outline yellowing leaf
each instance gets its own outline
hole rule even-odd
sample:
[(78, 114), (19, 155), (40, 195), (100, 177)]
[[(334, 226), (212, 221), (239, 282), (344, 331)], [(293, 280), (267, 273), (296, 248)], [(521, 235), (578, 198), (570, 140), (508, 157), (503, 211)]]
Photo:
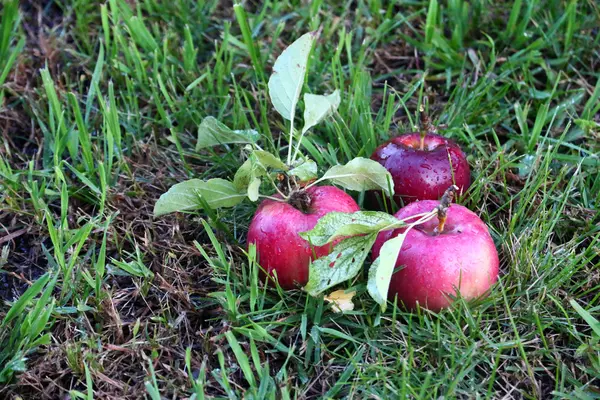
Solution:
[(344, 290), (337, 290), (324, 297), (324, 300), (330, 303), (333, 303), (333, 310), (336, 312), (352, 311), (354, 308), (354, 304), (352, 301), (352, 299), (356, 293), (356, 291), (347, 292)]

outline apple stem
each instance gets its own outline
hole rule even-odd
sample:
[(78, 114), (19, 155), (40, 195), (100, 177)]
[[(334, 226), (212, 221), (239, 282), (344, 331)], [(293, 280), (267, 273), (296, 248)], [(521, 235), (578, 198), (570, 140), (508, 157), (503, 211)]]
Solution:
[(421, 121), (420, 132), (420, 150), (424, 150), (424, 141), (426, 134), (426, 129), (428, 117), (425, 112), (424, 106), (422, 103), (420, 106), (420, 117)]
[(288, 202), (291, 205), (304, 213), (308, 213), (310, 211), (310, 207), (313, 200), (306, 190), (297, 190), (292, 192), (289, 197)]
[(454, 197), (459, 189), (456, 185), (451, 185), (445, 192), (440, 201), (440, 204), (436, 207), (438, 219), (439, 223), (436, 229), (436, 233), (442, 233), (444, 229), (447, 217), (447, 211), (451, 204)]
[[(437, 133), (437, 126), (433, 125), (429, 116), (425, 111), (424, 103), (422, 103), (419, 108), (420, 114), (420, 150), (424, 150), (424, 140), (427, 133)], [(427, 98), (424, 99), (427, 101)]]
[(438, 233), (442, 233), (444, 229), (447, 216), (445, 215), (440, 215), (440, 213), (438, 210), (438, 217), (439, 223), (437, 229), (436, 227), (436, 232)]

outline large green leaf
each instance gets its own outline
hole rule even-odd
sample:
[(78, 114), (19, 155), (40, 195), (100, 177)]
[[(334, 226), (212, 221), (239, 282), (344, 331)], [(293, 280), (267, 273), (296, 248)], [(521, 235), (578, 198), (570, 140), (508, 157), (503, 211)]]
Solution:
[(376, 238), (376, 233), (364, 236), (357, 236), (345, 239), (333, 247), (332, 251), (326, 256), (313, 261), (310, 266), (309, 273), (309, 280), (304, 289), (312, 296), (316, 296), (331, 287), (355, 277), (360, 270)]
[(198, 129), (198, 140), (196, 146), (197, 151), (203, 148), (224, 144), (235, 143), (254, 143), (258, 140), (260, 136), (258, 132), (254, 130), (232, 130), (212, 116), (204, 118)]
[(327, 214), (320, 219), (317, 224), (312, 230), (305, 232), (301, 232), (300, 236), (315, 246), (322, 246), (342, 237), (346, 237), (364, 234), (377, 233), (385, 229), (392, 229), (399, 228), (406, 225), (401, 221), (387, 213), (372, 211), (361, 211), (353, 213), (333, 212)]
[(389, 196), (393, 195), (389, 190), (393, 191), (392, 178), (389, 172), (382, 165), (375, 161), (369, 159), (358, 157), (343, 165), (338, 165), (333, 167), (327, 171), (321, 180), (329, 180), (338, 185), (350, 190), (360, 191), (375, 190), (382, 190)]
[(296, 106), (303, 86), (307, 68), (308, 58), (316, 38), (317, 32), (310, 32), (303, 35), (283, 51), (276, 61), (273, 67), (273, 71), (268, 83), (269, 95), (276, 110), (282, 117), (288, 120), (293, 120), (295, 114)]
[(207, 181), (197, 179), (193, 179), (179, 183), (173, 186), (159, 198), (154, 208), (154, 215), (158, 216), (174, 212), (189, 211), (201, 209), (202, 205), (200, 198), (203, 198), (211, 208), (232, 207), (240, 203), (246, 197), (246, 193), (240, 193), (232, 182), (219, 178), (214, 178)]

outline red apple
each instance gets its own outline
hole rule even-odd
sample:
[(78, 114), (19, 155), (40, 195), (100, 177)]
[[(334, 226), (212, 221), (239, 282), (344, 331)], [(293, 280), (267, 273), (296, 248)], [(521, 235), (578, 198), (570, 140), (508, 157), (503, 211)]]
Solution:
[(465, 155), (457, 144), (451, 140), (433, 133), (425, 133), (421, 147), (421, 134), (417, 132), (405, 134), (394, 138), (381, 145), (376, 150), (370, 158), (378, 162), (390, 172), (393, 178), (395, 193), (394, 197), (398, 204), (406, 204), (418, 200), (438, 200), (449, 186), (453, 184), (458, 185), (460, 194), (466, 191), (470, 185), (470, 169)]
[[(404, 266), (401, 270), (392, 275), (388, 296), (391, 300), (397, 295), (399, 300), (409, 309), (414, 309), (417, 303), (422, 307), (437, 311), (450, 305), (453, 300), (448, 296), (454, 296), (458, 288), (462, 297), (469, 300), (485, 295), (498, 278), (499, 264), (498, 254), (486, 225), (477, 215), (464, 206), (453, 204), (447, 209), (447, 216), (444, 228), (440, 234), (435, 231), (439, 222), (437, 217), (423, 224), (416, 226), (409, 231), (404, 241), (395, 267)], [(426, 200), (410, 204), (397, 212), (394, 217), (403, 220), (414, 215), (430, 211), (439, 205), (439, 201)], [(381, 232), (378, 236), (373, 248), (373, 259), (378, 258), (383, 243), (403, 232), (404, 228)]]
[[(330, 186), (314, 186), (304, 191), (305, 195), (299, 201), (283, 202), (267, 199), (262, 202), (256, 212), (250, 225), (248, 233), (248, 243), (256, 243), (259, 264), (272, 276), (275, 270), (280, 286), (285, 289), (291, 289), (299, 286), (303, 286), (308, 282), (309, 272), (309, 265), (312, 259), (316, 259), (329, 254), (331, 249), (337, 242), (319, 247), (312, 246), (297, 234), (313, 229), (321, 217), (333, 211), (342, 212), (355, 212), (360, 210), (353, 198), (340, 189)], [(297, 203), (295, 206), (289, 203)]]

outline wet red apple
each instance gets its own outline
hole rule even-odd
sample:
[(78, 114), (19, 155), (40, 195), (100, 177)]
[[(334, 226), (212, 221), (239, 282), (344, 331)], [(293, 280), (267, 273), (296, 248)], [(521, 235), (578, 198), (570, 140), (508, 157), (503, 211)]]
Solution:
[[(392, 275), (388, 296), (391, 300), (397, 295), (399, 304), (403, 303), (409, 309), (415, 308), (417, 303), (422, 307), (436, 311), (449, 306), (452, 302), (451, 296), (456, 296), (457, 289), (463, 298), (470, 300), (486, 295), (493, 284), (497, 281), (499, 269), (499, 260), (496, 248), (485, 223), (473, 212), (461, 205), (451, 204), (447, 211), (447, 215), (443, 230), (439, 234), (436, 230), (440, 222), (437, 217), (423, 224), (416, 226), (409, 231), (404, 241), (395, 267), (404, 267)], [(410, 204), (398, 211), (395, 215), (400, 220), (435, 209), (441, 202), (427, 200)], [(391, 231), (384, 231), (379, 234), (373, 248), (373, 259), (377, 258), (384, 243), (404, 231), (402, 228)]]
[(381, 145), (376, 150), (370, 158), (378, 162), (388, 170), (392, 176), (394, 185), (395, 193), (394, 197), (398, 204), (406, 204), (418, 200), (438, 200), (449, 186), (453, 184), (457, 185), (461, 194), (470, 187), (470, 169), (465, 155), (457, 144), (451, 140), (434, 133), (426, 133), (421, 141), (421, 133), (416, 132), (395, 137)]
[(309, 265), (312, 259), (316, 259), (328, 254), (336, 242), (320, 247), (312, 246), (297, 234), (313, 229), (320, 218), (331, 212), (354, 212), (359, 211), (359, 207), (351, 196), (334, 186), (314, 186), (293, 196), (290, 202), (283, 202), (267, 199), (262, 202), (256, 212), (250, 225), (248, 233), (248, 243), (256, 243), (258, 262), (272, 277), (275, 271), (280, 286), (285, 289), (292, 289), (299, 286), (303, 286), (308, 282), (309, 272)]

